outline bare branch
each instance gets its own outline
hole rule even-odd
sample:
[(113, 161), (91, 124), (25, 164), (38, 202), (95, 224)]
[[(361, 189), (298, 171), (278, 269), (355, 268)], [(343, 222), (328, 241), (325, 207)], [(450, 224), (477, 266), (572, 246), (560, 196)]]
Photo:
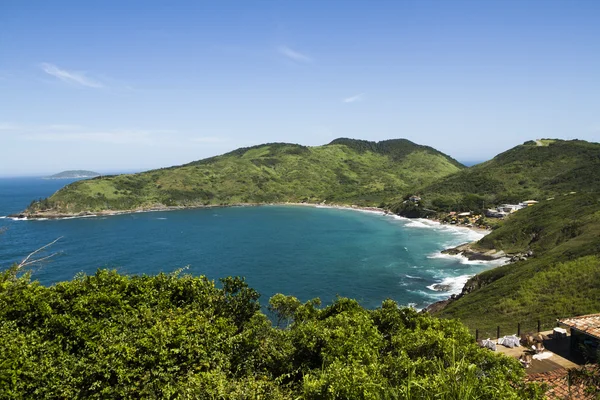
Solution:
[(40, 258), (35, 259), (32, 259), (33, 256), (38, 253), (49, 247), (58, 241), (63, 237), (61, 236), (53, 241), (39, 248), (33, 252), (28, 255), (25, 259), (18, 264), (17, 269), (17, 270), (22, 268), (22, 267), (36, 263), (38, 263), (44, 260), (47, 260), (57, 254), (55, 253), (54, 253), (48, 256)]
[(18, 267), (19, 268), (42, 262), (53, 257), (59, 253), (53, 253), (48, 256), (36, 259), (34, 259), (28, 262), (21, 262)]

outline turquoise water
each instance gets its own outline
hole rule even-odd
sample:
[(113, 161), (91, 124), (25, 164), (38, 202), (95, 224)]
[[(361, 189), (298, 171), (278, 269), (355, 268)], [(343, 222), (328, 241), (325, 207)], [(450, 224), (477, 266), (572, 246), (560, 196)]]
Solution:
[[(205, 275), (212, 279), (233, 275), (245, 276), (250, 285), (261, 293), (264, 304), (271, 295), (279, 292), (296, 296), (304, 301), (316, 297), (328, 303), (337, 295), (356, 298), (366, 307), (375, 308), (386, 298), (392, 298), (402, 304), (412, 304), (419, 308), (460, 291), (468, 276), (491, 267), (490, 263), (472, 263), (456, 257), (443, 257), (438, 253), (442, 249), (476, 239), (482, 235), (466, 229), (442, 226), (429, 221), (400, 219), (369, 212), (297, 206), (261, 206), (137, 213), (116, 216), (37, 221), (15, 221), (8, 218), (0, 218), (0, 226), (8, 228), (0, 237), (0, 266), (5, 267), (20, 260), (30, 252), (57, 238), (62, 237), (52, 248), (58, 255), (34, 271), (34, 278), (45, 284), (72, 279), (77, 272), (92, 274), (98, 268), (115, 268), (126, 274), (151, 274), (174, 271), (187, 266), (193, 275)], [(0, 179), (0, 217), (20, 211), (33, 199), (46, 196), (68, 182), (28, 179)], [(432, 290), (435, 283), (449, 284), (450, 292)]]

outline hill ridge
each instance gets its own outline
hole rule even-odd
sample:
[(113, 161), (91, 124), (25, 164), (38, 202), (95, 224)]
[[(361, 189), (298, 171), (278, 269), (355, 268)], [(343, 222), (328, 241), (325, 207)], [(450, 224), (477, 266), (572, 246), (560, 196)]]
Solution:
[[(134, 174), (98, 178), (69, 185), (43, 201), (33, 202), (26, 212), (32, 216), (47, 211), (70, 213), (161, 207), (184, 207), (248, 203), (293, 202), (323, 202), (369, 206), (390, 204), (399, 194), (435, 181), (464, 167), (452, 158), (427, 146), (421, 146), (405, 139), (374, 142), (340, 139), (325, 145), (312, 147), (285, 143), (270, 143), (237, 149), (227, 153), (181, 165)], [(373, 147), (375, 151), (369, 149), (357, 150), (358, 144)]]
[[(481, 212), (485, 207), (505, 203), (516, 203), (529, 199), (541, 199), (573, 191), (600, 192), (600, 175), (595, 171), (600, 171), (600, 143), (577, 140), (541, 139), (545, 143), (542, 147), (534, 141), (529, 141), (500, 153), (490, 160), (461, 170), (454, 174), (446, 176), (437, 181), (419, 188), (423, 208), (439, 211), (468, 211)], [(405, 211), (402, 203), (397, 203), (391, 208), (401, 214)]]

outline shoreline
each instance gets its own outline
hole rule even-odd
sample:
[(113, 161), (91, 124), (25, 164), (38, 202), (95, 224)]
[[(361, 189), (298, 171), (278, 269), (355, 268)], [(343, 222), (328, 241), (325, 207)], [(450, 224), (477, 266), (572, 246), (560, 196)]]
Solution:
[(363, 211), (385, 214), (394, 214), (385, 209), (374, 207), (337, 204), (307, 203), (283, 202), (270, 203), (238, 203), (222, 205), (203, 205), (181, 206), (170, 206), (142, 207), (130, 210), (114, 210), (84, 211), (73, 213), (47, 212), (42, 211), (33, 213), (22, 212), (8, 215), (0, 218), (24, 221), (47, 220), (55, 220), (66, 219), (113, 216), (150, 212), (162, 212), (183, 210), (202, 209), (241, 207), (278, 206), (304, 206), (318, 208), (330, 208)]
[(337, 204), (285, 202), (271, 202), (269, 203), (244, 203), (201, 205), (177, 206), (167, 206), (161, 205), (144, 207), (128, 210), (116, 210), (84, 211), (73, 213), (45, 212), (44, 211), (32, 213), (22, 212), (0, 217), (17, 221), (53, 220), (112, 216), (151, 212), (162, 212), (183, 210), (240, 207), (279, 206), (296, 206), (350, 210), (377, 213), (383, 215), (389, 215), (408, 220), (433, 222), (442, 226), (451, 227), (470, 230), (485, 235), (492, 231), (491, 230), (474, 226), (444, 224), (440, 219), (430, 218), (414, 218), (404, 217), (394, 213), (386, 209), (373, 206), (362, 206), (342, 204)]
[[(40, 212), (32, 214), (22, 213), (9, 215), (4, 218), (20, 221), (36, 221), (102, 217), (151, 212), (160, 212), (197, 209), (210, 209), (236, 207), (284, 206), (295, 206), (344, 210), (373, 213), (407, 221), (415, 221), (422, 224), (424, 228), (435, 228), (436, 226), (474, 232), (483, 237), (491, 232), (491, 229), (455, 224), (447, 224), (435, 218), (409, 218), (398, 215), (386, 209), (376, 207), (338, 204), (283, 202), (275, 203), (239, 203), (222, 205), (172, 206), (142, 207), (132, 210), (106, 210), (95, 212), (64, 213), (46, 212)], [(470, 246), (476, 242), (466, 242), (454, 247), (440, 250), (438, 255), (457, 259), (462, 263), (474, 262), (483, 263), (498, 261), (506, 257), (506, 262), (499, 265), (505, 265), (511, 261), (503, 251), (491, 251), (495, 254), (482, 254), (471, 250)], [(447, 297), (424, 306), (420, 312), (434, 312), (443, 309), (446, 305), (463, 296), (470, 280), (478, 274), (468, 277), (467, 283), (463, 285), (460, 293), (448, 293)], [(429, 290), (434, 290), (428, 287)]]

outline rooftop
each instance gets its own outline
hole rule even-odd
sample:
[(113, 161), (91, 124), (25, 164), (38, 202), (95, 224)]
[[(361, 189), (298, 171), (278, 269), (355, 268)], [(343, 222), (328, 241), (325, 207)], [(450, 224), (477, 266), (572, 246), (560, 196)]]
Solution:
[(600, 314), (591, 314), (587, 315), (579, 316), (559, 320), (560, 324), (567, 326), (572, 329), (585, 333), (596, 338), (600, 339)]
[(585, 385), (581, 383), (570, 384), (568, 376), (568, 371), (564, 369), (553, 370), (553, 371), (531, 374), (527, 376), (527, 381), (545, 383), (548, 385), (548, 390), (546, 393), (547, 398), (552, 400), (557, 399), (582, 400), (593, 399), (595, 398), (593, 394), (586, 393)]
[[(531, 382), (536, 382), (545, 383), (549, 386), (546, 395), (549, 400), (589, 400), (594, 399), (594, 395), (586, 393), (584, 384), (580, 383), (569, 382), (569, 369), (580, 369), (584, 361), (575, 353), (571, 352), (570, 342), (569, 338), (560, 336), (556, 338), (554, 331), (539, 332), (544, 339), (543, 344), (546, 349), (542, 354), (551, 354), (550, 358), (537, 359), (533, 359), (529, 367), (525, 371), (527, 375), (526, 381)], [(517, 358), (526, 352), (532, 353), (528, 348), (521, 346), (510, 348), (499, 345), (497, 348), (498, 352), (511, 357)], [(585, 368), (594, 368), (588, 366)]]

